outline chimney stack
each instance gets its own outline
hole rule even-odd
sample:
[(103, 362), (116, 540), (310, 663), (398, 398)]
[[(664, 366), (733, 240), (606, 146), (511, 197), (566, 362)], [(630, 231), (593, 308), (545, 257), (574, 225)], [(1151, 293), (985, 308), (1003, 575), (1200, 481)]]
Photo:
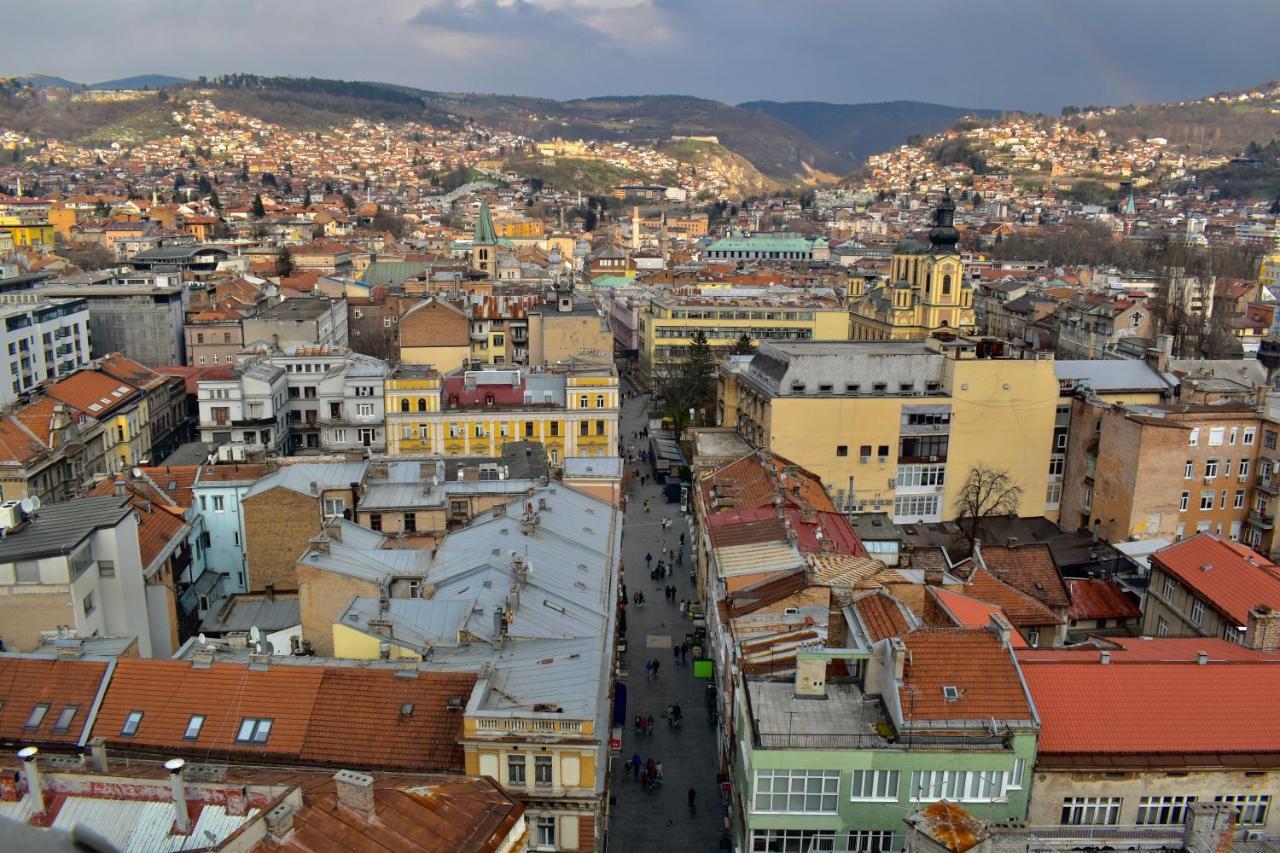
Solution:
[(1109, 665), (1111, 662), (1111, 652), (1108, 650), (1103, 650), (1100, 653), (1099, 663), (1103, 665)]
[(1249, 610), (1244, 642), (1245, 646), (1258, 651), (1273, 652), (1280, 650), (1280, 612), (1271, 608), (1264, 604), (1258, 604)]
[(170, 785), (175, 817), (175, 826), (178, 833), (184, 835), (189, 833), (191, 829), (190, 816), (185, 794), (185, 784), (181, 774), (186, 762), (180, 758), (174, 758), (165, 762), (165, 768), (170, 774)]
[(1186, 853), (1218, 853), (1231, 850), (1235, 826), (1235, 809), (1230, 803), (1203, 801), (1188, 804), (1185, 814), (1182, 846)]
[(1012, 631), (1012, 626), (1000, 613), (992, 613), (989, 618), (989, 623), (988, 627), (1000, 640), (1002, 646), (1007, 648), (1011, 645)]
[(899, 637), (891, 637), (889, 640), (889, 648), (893, 669), (894, 677), (897, 682), (902, 682), (905, 676), (905, 667), (907, 656), (907, 651), (904, 641)]
[(41, 774), (37, 765), (38, 748), (30, 746), (19, 750), (18, 755), (22, 761), (28, 789), (28, 794), (31, 798), (33, 807), (36, 813), (40, 814), (45, 811), (45, 804), (43, 795)]
[(1208, 653), (1202, 650), (1197, 652), (1197, 663), (1200, 665), (1206, 665), (1208, 662)]
[(934, 566), (924, 567), (923, 576), (925, 584), (929, 586), (941, 586), (943, 582), (944, 572), (941, 568)]
[(108, 772), (108, 759), (106, 741), (104, 737), (99, 736), (93, 738), (89, 741), (91, 765), (96, 773), (104, 774)]
[(338, 806), (371, 819), (375, 817), (375, 801), (372, 776), (349, 770), (340, 770), (333, 777), (336, 786)]

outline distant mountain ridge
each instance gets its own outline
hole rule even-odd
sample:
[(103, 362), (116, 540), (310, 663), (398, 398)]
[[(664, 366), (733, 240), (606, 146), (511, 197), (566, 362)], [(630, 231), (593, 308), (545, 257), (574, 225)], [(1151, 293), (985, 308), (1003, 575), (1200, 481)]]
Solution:
[(79, 83), (59, 76), (36, 73), (29, 73), (17, 77), (39, 88), (57, 88), (103, 90), (150, 89), (182, 85), (193, 82), (186, 78), (160, 74), (145, 74), (88, 84)]
[(811, 101), (754, 101), (738, 104), (741, 108), (773, 117), (792, 125), (837, 155), (846, 157), (855, 165), (865, 160), (868, 156), (888, 150), (901, 144), (912, 135), (928, 136), (946, 129), (965, 116), (991, 117), (1001, 115), (999, 110), (969, 109), (916, 101), (897, 101), (845, 104)]

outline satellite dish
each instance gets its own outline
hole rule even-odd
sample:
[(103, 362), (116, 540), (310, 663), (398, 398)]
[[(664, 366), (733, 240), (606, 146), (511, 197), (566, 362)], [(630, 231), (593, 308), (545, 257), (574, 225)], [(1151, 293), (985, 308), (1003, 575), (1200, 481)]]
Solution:
[(134, 479), (141, 479), (143, 475), (141, 468), (134, 467), (132, 471)]
[(207, 639), (205, 634), (200, 633), (197, 638), (200, 646), (203, 647), (207, 645)]
[(19, 502), (19, 507), (24, 516), (29, 516), (36, 508), (35, 502), (30, 498), (25, 498)]
[(261, 639), (261, 634), (260, 629), (256, 626), (251, 626), (249, 634), (251, 642), (258, 643)]
[(28, 499), (32, 505), (32, 511), (38, 510), (42, 505), (41, 499), (37, 496), (32, 496)]

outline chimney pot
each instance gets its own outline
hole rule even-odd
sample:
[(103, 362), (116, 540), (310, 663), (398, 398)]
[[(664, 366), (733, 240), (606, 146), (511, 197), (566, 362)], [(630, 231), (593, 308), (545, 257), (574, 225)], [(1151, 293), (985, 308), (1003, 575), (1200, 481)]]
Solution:
[(1111, 652), (1106, 650), (1102, 650), (1100, 654), (1100, 664), (1107, 665), (1111, 663)]
[(105, 774), (108, 770), (108, 757), (105, 737), (93, 737), (89, 742), (92, 767), (96, 773)]
[(18, 755), (22, 760), (28, 788), (28, 794), (31, 798), (36, 813), (43, 813), (45, 809), (41, 775), (37, 764), (38, 748), (33, 746), (29, 746), (19, 750)]
[(340, 770), (334, 776), (338, 806), (365, 816), (370, 819), (375, 818), (375, 804), (373, 784), (374, 780), (370, 775), (348, 770)]
[(170, 784), (175, 816), (175, 826), (179, 834), (186, 834), (190, 832), (191, 826), (190, 816), (185, 794), (185, 785), (182, 774), (186, 762), (180, 758), (174, 758), (165, 762), (165, 768), (170, 774)]
[(1200, 665), (1206, 665), (1208, 662), (1208, 653), (1202, 650), (1197, 652), (1197, 663)]

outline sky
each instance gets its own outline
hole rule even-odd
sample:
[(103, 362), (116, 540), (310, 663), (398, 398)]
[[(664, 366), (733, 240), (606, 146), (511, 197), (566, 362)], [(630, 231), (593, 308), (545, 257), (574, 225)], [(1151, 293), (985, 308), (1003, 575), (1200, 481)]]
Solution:
[(1280, 78), (1274, 39), (1280, 31), (1280, 3), (1275, 0), (884, 0), (321, 0), (42, 0), (7, 18), (0, 74), (48, 73), (87, 83), (144, 73), (163, 73), (190, 78), (236, 72), (384, 81), (435, 90), (530, 95), (565, 99), (597, 95), (688, 94), (737, 103), (749, 100), (817, 100), (844, 103), (907, 99), (970, 107), (1056, 112), (1065, 104), (1125, 104), (1198, 97)]

